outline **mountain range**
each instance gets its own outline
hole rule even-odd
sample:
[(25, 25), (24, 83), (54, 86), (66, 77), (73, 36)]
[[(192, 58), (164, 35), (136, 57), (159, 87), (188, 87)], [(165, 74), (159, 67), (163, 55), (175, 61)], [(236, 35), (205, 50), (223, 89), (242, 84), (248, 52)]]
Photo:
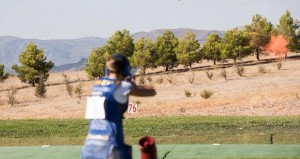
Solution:
[[(51, 40), (31, 39), (24, 39), (16, 37), (10, 36), (0, 36), (0, 63), (5, 65), (5, 68), (10, 71), (12, 64), (18, 64), (18, 58), (20, 53), (24, 50), (26, 45), (30, 42), (33, 42), (37, 44), (39, 48), (43, 48), (47, 57), (47, 59), (52, 61), (56, 64), (52, 71), (78, 70), (81, 69), (87, 58), (93, 48), (103, 46), (106, 42), (108, 38), (93, 37), (89, 37), (77, 39), (55, 39)], [(171, 30), (177, 38), (182, 38), (185, 34), (189, 30), (194, 32), (200, 44), (204, 43), (207, 36), (212, 33), (217, 33), (221, 38), (224, 34), (224, 31), (212, 30), (199, 30), (193, 29), (181, 28), (179, 29), (161, 29), (155, 30), (148, 32), (139, 32), (132, 34), (134, 40), (143, 37), (148, 38), (154, 41), (157, 37), (167, 30)]]
[(156, 40), (158, 36), (162, 35), (166, 30), (170, 30), (174, 33), (177, 38), (181, 38), (187, 33), (185, 32), (191, 31), (195, 33), (196, 37), (200, 44), (203, 44), (205, 41), (207, 36), (211, 34), (212, 33), (216, 33), (220, 36), (222, 37), (223, 36), (225, 32), (224, 31), (214, 30), (202, 30), (192, 29), (184, 28), (180, 28), (178, 29), (161, 29), (155, 30), (148, 32), (139, 32), (135, 33), (132, 35), (134, 39), (138, 39), (138, 38), (142, 37), (150, 39), (153, 41), (155, 41)]

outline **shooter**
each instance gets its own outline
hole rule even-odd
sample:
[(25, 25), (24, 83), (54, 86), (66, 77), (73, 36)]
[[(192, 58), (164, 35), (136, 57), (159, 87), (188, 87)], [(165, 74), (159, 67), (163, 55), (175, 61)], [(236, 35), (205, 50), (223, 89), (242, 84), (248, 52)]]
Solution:
[(153, 88), (144, 86), (135, 86), (134, 77), (136, 70), (131, 68), (129, 61), (124, 55), (118, 54), (112, 54), (106, 63), (105, 76), (100, 78), (93, 87), (92, 93), (87, 100), (87, 108), (85, 118), (90, 119), (90, 123), (88, 133), (81, 155), (81, 159), (131, 159), (132, 157), (131, 146), (126, 145), (124, 142), (123, 123), (122, 124), (123, 116), (128, 107), (128, 99), (129, 95), (138, 96), (154, 96), (156, 93)]

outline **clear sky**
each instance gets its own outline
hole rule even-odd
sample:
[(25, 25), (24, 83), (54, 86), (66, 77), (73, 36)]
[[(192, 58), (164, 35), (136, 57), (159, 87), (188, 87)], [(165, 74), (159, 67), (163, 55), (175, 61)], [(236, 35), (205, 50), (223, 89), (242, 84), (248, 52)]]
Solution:
[(107, 37), (111, 36), (116, 30), (123, 29), (128, 29), (132, 33), (140, 31), (150, 31), (155, 29), (176, 28), (186, 28), (212, 30), (210, 29), (225, 30), (246, 24), (251, 22), (251, 17), (257, 13), (261, 14), (274, 24), (278, 24), (279, 17), (284, 14), (285, 10), (290, 10), (292, 17), (300, 20), (300, 0), (0, 0), (0, 36), (7, 35), (25, 38), (58, 39), (64, 39), (88, 37), (88, 36)]

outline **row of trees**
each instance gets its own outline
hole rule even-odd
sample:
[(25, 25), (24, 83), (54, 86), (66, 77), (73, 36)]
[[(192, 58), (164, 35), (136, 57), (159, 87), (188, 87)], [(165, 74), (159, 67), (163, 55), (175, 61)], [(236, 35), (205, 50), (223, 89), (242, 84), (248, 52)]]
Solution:
[[(213, 33), (208, 36), (205, 43), (200, 46), (195, 34), (190, 31), (181, 39), (177, 39), (172, 31), (166, 31), (153, 42), (149, 39), (141, 38), (134, 42), (133, 38), (130, 34), (128, 30), (117, 31), (113, 36), (108, 39), (106, 45), (93, 49), (88, 59), (85, 69), (87, 73), (91, 78), (95, 78), (104, 75), (105, 62), (109, 55), (116, 53), (121, 53), (129, 58), (133, 66), (139, 66), (145, 74), (146, 68), (154, 68), (160, 66), (166, 67), (166, 71), (181, 64), (187, 67), (192, 67), (192, 64), (200, 61), (204, 59), (211, 60), (216, 64), (219, 61), (229, 59), (238, 60), (255, 53), (258, 60), (260, 55), (264, 50), (264, 46), (269, 42), (271, 35), (276, 34), (281, 34), (289, 41), (288, 48), (291, 51), (295, 51), (300, 50), (300, 36), (299, 21), (292, 18), (290, 12), (286, 11), (281, 17), (279, 23), (275, 28), (267, 19), (258, 14), (254, 15), (251, 24), (245, 26), (243, 30), (234, 29), (226, 31), (222, 38), (217, 34)], [(19, 58), (20, 66), (14, 64), (12, 67), (21, 81), (35, 86), (35, 84), (43, 85), (47, 79), (50, 71), (54, 65), (52, 61), (47, 62), (43, 49), (39, 49), (35, 43), (29, 43), (24, 51), (20, 54)], [(4, 66), (0, 64), (0, 83), (9, 76), (4, 71)]]
[(153, 42), (149, 39), (141, 38), (134, 42), (133, 38), (130, 34), (128, 30), (117, 31), (107, 42), (107, 44), (101, 47), (93, 49), (85, 67), (86, 72), (92, 79), (103, 75), (104, 73), (105, 62), (108, 56), (115, 53), (119, 53), (123, 54), (129, 58), (132, 65), (140, 67), (145, 74), (146, 68), (154, 68), (160, 66), (166, 67), (166, 71), (181, 64), (187, 67), (192, 67), (192, 64), (200, 61), (204, 59), (212, 60), (214, 64), (220, 61), (228, 59), (232, 59), (235, 61), (243, 58), (252, 54), (256, 54), (257, 61), (260, 59), (260, 54), (264, 52), (264, 46), (269, 42), (271, 35), (276, 35), (281, 34), (289, 41), (288, 49), (291, 51), (295, 51), (300, 50), (300, 38), (299, 21), (292, 18), (290, 12), (286, 11), (286, 13), (280, 17), (279, 25), (275, 26), (265, 18), (258, 14), (253, 16), (251, 24), (245, 26), (243, 30), (234, 29), (226, 31), (223, 37), (221, 37), (215, 33), (210, 34), (207, 38), (205, 43), (200, 46), (195, 34), (190, 31), (181, 39), (176, 38), (173, 32), (170, 31), (166, 31)]

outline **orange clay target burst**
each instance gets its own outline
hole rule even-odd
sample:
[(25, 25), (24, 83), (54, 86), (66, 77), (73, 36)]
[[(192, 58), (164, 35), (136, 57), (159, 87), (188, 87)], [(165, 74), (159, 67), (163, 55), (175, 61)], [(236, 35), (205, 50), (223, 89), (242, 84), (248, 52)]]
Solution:
[(265, 49), (269, 54), (272, 53), (276, 54), (274, 55), (280, 58), (285, 58), (286, 55), (288, 51), (287, 47), (288, 43), (288, 42), (283, 35), (281, 35), (275, 36), (273, 34), (269, 42), (265, 47)]

